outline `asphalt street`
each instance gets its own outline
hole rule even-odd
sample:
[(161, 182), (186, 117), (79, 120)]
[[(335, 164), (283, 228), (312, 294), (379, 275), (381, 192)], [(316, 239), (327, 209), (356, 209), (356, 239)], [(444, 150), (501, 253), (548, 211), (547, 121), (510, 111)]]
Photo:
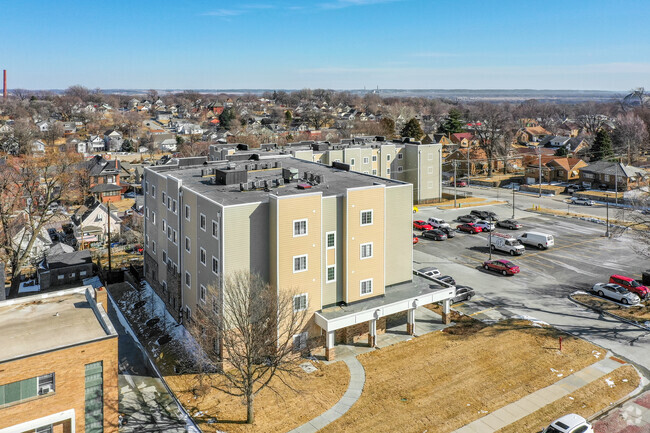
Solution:
[[(517, 231), (502, 229), (496, 231), (516, 235), (530, 229), (551, 234), (555, 237), (555, 247), (541, 251), (528, 246), (523, 256), (513, 257), (497, 251), (492, 258), (506, 258), (520, 266), (521, 273), (510, 277), (483, 270), (480, 264), (489, 258), (486, 233), (472, 235), (459, 232), (453, 239), (442, 241), (423, 239), (414, 247), (414, 267), (436, 266), (444, 274), (453, 276), (459, 284), (472, 286), (478, 293), (470, 302), (484, 309), (503, 308), (517, 315), (530, 316), (601, 346), (645, 368), (647, 374), (650, 367), (650, 332), (615, 320), (579, 306), (569, 300), (568, 295), (574, 291), (588, 289), (598, 282), (605, 282), (614, 272), (640, 279), (642, 270), (650, 268), (647, 260), (634, 252), (635, 238), (627, 233), (611, 238), (604, 237), (605, 226), (587, 221), (551, 216), (516, 210), (516, 217), (525, 227)], [(469, 213), (470, 209), (441, 210), (427, 206), (414, 215), (414, 219), (426, 219), (430, 216), (446, 219), (454, 228), (457, 224), (453, 220), (457, 215)], [(502, 218), (511, 218), (512, 208), (507, 205), (479, 207), (495, 211)]]

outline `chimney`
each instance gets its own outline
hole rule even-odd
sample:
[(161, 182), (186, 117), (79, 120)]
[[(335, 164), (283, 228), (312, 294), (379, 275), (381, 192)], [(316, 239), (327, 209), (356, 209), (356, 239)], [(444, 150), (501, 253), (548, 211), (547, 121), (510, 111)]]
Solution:
[(108, 312), (108, 298), (106, 290), (102, 285), (102, 287), (96, 288), (95, 291), (95, 299), (97, 304), (101, 304), (105, 312)]
[(6, 100), (7, 98), (7, 73), (6, 69), (4, 70), (3, 71), (3, 99)]

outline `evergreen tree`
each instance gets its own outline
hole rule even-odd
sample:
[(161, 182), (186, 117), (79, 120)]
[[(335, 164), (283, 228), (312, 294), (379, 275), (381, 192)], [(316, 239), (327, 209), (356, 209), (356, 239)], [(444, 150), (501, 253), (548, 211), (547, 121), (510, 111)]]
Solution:
[(448, 135), (450, 134), (463, 132), (464, 128), (464, 123), (461, 118), (462, 114), (459, 110), (453, 108), (449, 110), (448, 114), (442, 124), (438, 127), (438, 132)]
[(394, 136), (395, 132), (395, 127), (396, 127), (395, 123), (393, 119), (387, 117), (383, 117), (379, 122), (381, 127), (384, 132), (384, 133), (388, 138), (392, 138)]
[(121, 151), (124, 152), (132, 152), (134, 151), (133, 144), (130, 139), (125, 139), (127, 140), (124, 140), (121, 146)]
[(422, 130), (419, 122), (416, 118), (411, 118), (405, 125), (401, 132), (401, 137), (409, 137), (415, 140), (419, 141), (424, 134), (423, 130)]
[(603, 160), (613, 156), (612, 143), (611, 138), (608, 132), (603, 129), (599, 129), (594, 140), (591, 151), (592, 159), (593, 161)]
[(568, 155), (568, 151), (566, 147), (564, 146), (562, 146), (557, 149), (554, 155), (556, 156), (563, 157), (567, 157)]
[(219, 116), (220, 125), (225, 129), (230, 129), (232, 121), (235, 119), (236, 115), (233, 108), (226, 108)]

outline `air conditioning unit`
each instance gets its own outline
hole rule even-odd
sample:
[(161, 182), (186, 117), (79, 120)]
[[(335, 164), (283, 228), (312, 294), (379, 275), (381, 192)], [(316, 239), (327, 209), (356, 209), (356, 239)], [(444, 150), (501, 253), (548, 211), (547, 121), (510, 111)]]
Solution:
[(49, 393), (54, 392), (54, 388), (52, 384), (49, 384), (45, 385), (39, 386), (38, 393), (38, 395), (44, 395)]

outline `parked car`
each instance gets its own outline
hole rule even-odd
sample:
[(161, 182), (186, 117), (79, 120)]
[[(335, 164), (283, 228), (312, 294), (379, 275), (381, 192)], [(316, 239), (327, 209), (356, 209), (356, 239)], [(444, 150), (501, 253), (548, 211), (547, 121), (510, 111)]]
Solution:
[(452, 182), (452, 186), (461, 187), (466, 187), (468, 186), (467, 182), (460, 180), (458, 181)]
[(430, 230), (434, 228), (426, 222), (422, 220), (416, 220), (412, 222), (414, 227), (415, 228), (419, 230)]
[(443, 241), (447, 239), (447, 236), (442, 230), (438, 229), (434, 229), (430, 230), (426, 230), (422, 232), (421, 236), (424, 238), (432, 239), (438, 241)]
[(128, 192), (124, 194), (124, 198), (128, 198), (135, 199), (136, 197), (136, 193), (134, 192)]
[(517, 220), (511, 219), (504, 219), (506, 220), (498, 221), (496, 224), (497, 227), (507, 228), (513, 230), (515, 230), (523, 227)]
[(488, 260), (483, 263), (483, 268), (486, 270), (490, 270), (502, 273), (504, 275), (513, 275), (519, 273), (520, 271), (519, 267), (513, 263), (507, 260), (499, 259), (501, 260)]
[(513, 183), (509, 183), (502, 186), (502, 188), (510, 189), (514, 189), (516, 191), (520, 190), (520, 184), (515, 182), (511, 182)]
[(424, 267), (426, 268), (419, 269), (418, 272), (430, 277), (436, 278), (442, 275), (441, 274), (440, 272), (437, 268), (433, 267)]
[(456, 295), (451, 300), (452, 303), (455, 303), (463, 301), (469, 301), (475, 294), (474, 289), (468, 286), (458, 285), (456, 287)]
[(482, 229), (472, 223), (466, 223), (457, 226), (457, 230), (467, 232), (471, 234), (481, 233)]
[(592, 206), (596, 203), (592, 200), (590, 200), (585, 198), (579, 197), (571, 197), (570, 202), (571, 204), (578, 205)]
[(419, 241), (419, 240), (418, 236), (414, 233), (413, 234), (413, 244), (417, 244)]
[(463, 215), (456, 218), (456, 220), (460, 222), (473, 223), (479, 219), (479, 218), (473, 215)]
[(577, 191), (584, 191), (587, 189), (581, 184), (569, 184), (566, 189), (566, 192), (570, 194), (571, 194)]
[(427, 222), (430, 225), (435, 229), (437, 229), (445, 227), (449, 228), (450, 224), (446, 223), (444, 219), (430, 217)]
[(448, 275), (444, 275), (444, 276), (437, 277), (438, 280), (451, 285), (455, 285), (456, 283), (453, 277), (452, 277)]
[(482, 229), (483, 232), (487, 232), (492, 231), (495, 229), (495, 224), (484, 220), (480, 220), (476, 222), (475, 221), (474, 225)]
[(441, 230), (447, 235), (448, 239), (455, 237), (455, 231), (450, 227), (443, 227), (439, 229)]
[(609, 186), (606, 184), (600, 184), (599, 187), (599, 189), (605, 191), (609, 189)]
[(516, 238), (523, 244), (526, 244), (535, 246), (539, 249), (546, 249), (554, 245), (554, 239), (552, 235), (538, 232), (526, 232)]
[(582, 416), (575, 414), (568, 414), (552, 422), (548, 427), (544, 429), (542, 433), (594, 433), (592, 426)]
[(631, 292), (634, 293), (642, 299), (647, 299), (650, 294), (650, 289), (646, 286), (641, 284), (634, 279), (629, 277), (624, 276), (615, 274), (610, 276), (609, 283), (617, 284)]
[(498, 221), (499, 219), (496, 213), (495, 213), (491, 211), (481, 210), (475, 210), (477, 209), (470, 211), (470, 214), (475, 216), (480, 219), (484, 220), (488, 220), (490, 219), (493, 221)]
[(634, 305), (640, 302), (639, 297), (635, 294), (622, 287), (617, 284), (609, 283), (598, 283), (593, 286), (592, 291), (596, 293), (602, 297), (607, 297), (626, 304)]

